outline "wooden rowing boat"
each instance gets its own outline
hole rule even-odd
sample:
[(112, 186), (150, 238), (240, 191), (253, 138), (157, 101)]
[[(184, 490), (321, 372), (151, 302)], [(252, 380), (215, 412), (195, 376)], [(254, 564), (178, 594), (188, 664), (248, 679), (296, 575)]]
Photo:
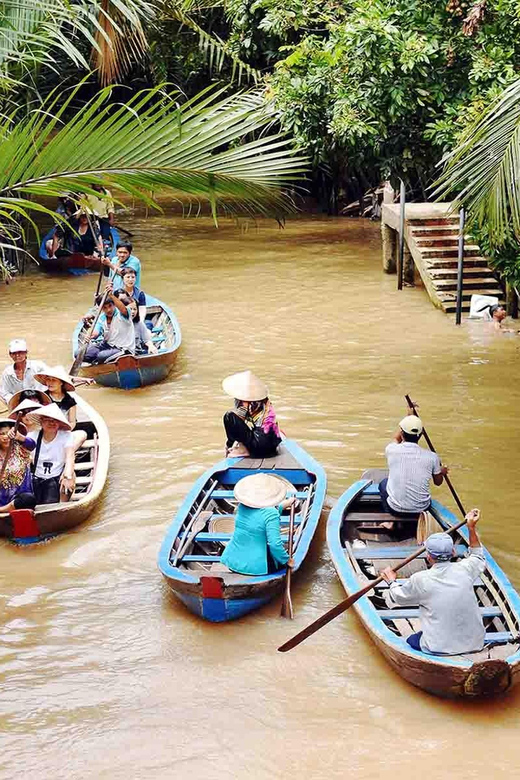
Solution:
[(20, 544), (29, 544), (41, 541), (75, 527), (85, 520), (91, 513), (99, 500), (105, 484), (108, 470), (110, 446), (108, 429), (102, 417), (82, 397), (75, 393), (71, 393), (77, 403), (77, 419), (76, 430), (83, 430), (87, 432), (87, 439), (84, 444), (76, 453), (75, 463), (76, 481), (76, 489), (69, 502), (39, 505), (34, 512), (27, 510), (17, 510), (9, 514), (0, 514), (0, 536)]
[[(54, 258), (49, 258), (46, 247), (47, 241), (53, 238), (54, 231), (53, 227), (44, 237), (40, 245), (38, 254), (40, 266), (43, 270), (53, 273), (69, 273), (75, 275), (82, 275), (92, 272), (99, 272), (101, 265), (100, 258), (87, 256), (80, 252), (76, 252)], [(110, 227), (110, 245), (109, 252), (110, 256), (114, 255), (117, 244), (121, 241), (120, 236), (116, 228)]]
[[(166, 535), (159, 552), (158, 565), (174, 594), (194, 613), (215, 623), (238, 618), (265, 604), (281, 592), (285, 579), (285, 568), (272, 574), (257, 576), (249, 576), (233, 573), (220, 562), (221, 555), (232, 534), (234, 523), (233, 512), (237, 508), (232, 489), (238, 480), (254, 472), (266, 472), (275, 474), (288, 480), (294, 488), (300, 503), (295, 515), (294, 572), (299, 569), (307, 553), (318, 524), (326, 493), (326, 476), (322, 467), (292, 440), (284, 440), (276, 457), (257, 460), (250, 458), (227, 458), (202, 475), (196, 482), (180, 508)], [(282, 533), (288, 532), (289, 514), (282, 516)]]
[[(432, 655), (414, 650), (407, 644), (406, 637), (420, 629), (419, 607), (389, 608), (383, 598), (387, 586), (384, 582), (354, 604), (354, 608), (375, 643), (395, 670), (409, 682), (433, 694), (451, 698), (470, 698), (496, 695), (512, 687), (520, 678), (520, 598), (504, 573), (486, 549), (487, 568), (475, 585), (475, 592), (486, 629), (486, 645), (483, 651), (452, 656)], [(380, 522), (395, 521), (394, 517), (383, 512), (377, 486), (387, 472), (374, 469), (367, 472), (343, 494), (330, 514), (327, 529), (327, 540), (334, 565), (347, 594), (351, 595), (377, 576), (383, 568), (394, 565), (418, 549), (416, 538), (416, 521), (403, 519), (391, 529), (382, 528)], [(439, 502), (433, 500), (430, 512), (436, 522), (438, 532), (456, 524), (457, 518)], [(454, 534), (455, 549), (458, 557), (465, 555), (468, 549), (468, 530), (464, 527)], [(406, 577), (427, 566), (423, 556), (397, 572), (399, 577)]]
[[(180, 326), (171, 309), (159, 300), (147, 294), (146, 298), (147, 308), (146, 320), (151, 326), (152, 338), (159, 350), (158, 354), (132, 355), (123, 355), (115, 361), (97, 365), (82, 364), (77, 375), (94, 379), (100, 385), (128, 390), (156, 383), (164, 379), (172, 369), (182, 340)], [(75, 355), (89, 327), (81, 320), (73, 333), (73, 354)]]

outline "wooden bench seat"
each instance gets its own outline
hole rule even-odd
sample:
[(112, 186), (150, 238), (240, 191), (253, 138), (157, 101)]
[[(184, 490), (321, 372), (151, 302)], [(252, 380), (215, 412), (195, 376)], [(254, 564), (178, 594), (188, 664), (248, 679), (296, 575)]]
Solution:
[[(384, 559), (393, 560), (406, 558), (420, 549), (418, 546), (400, 547), (382, 547), (378, 548), (374, 547), (352, 547), (351, 551), (356, 560), (379, 560)], [(454, 556), (464, 556), (468, 549), (465, 545), (454, 545)], [(418, 557), (422, 558), (426, 557), (426, 552), (424, 552)]]
[[(378, 615), (385, 620), (389, 620), (417, 618), (421, 615), (418, 607), (412, 607), (410, 608), (402, 608), (378, 610)], [(502, 610), (498, 607), (479, 607), (480, 613), (483, 618), (499, 617), (503, 614)]]

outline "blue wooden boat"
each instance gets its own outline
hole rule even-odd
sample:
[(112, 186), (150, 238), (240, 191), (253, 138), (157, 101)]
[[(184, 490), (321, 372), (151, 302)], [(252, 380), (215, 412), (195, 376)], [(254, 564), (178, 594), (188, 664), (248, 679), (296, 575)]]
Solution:
[[(82, 253), (77, 252), (58, 258), (49, 258), (46, 249), (46, 242), (52, 238), (54, 233), (54, 227), (44, 237), (39, 248), (39, 257), (40, 267), (44, 270), (49, 272), (60, 273), (64, 272), (79, 276), (93, 272), (99, 272), (101, 267), (100, 260), (87, 257)], [(116, 228), (112, 227), (110, 229), (111, 244), (109, 252), (110, 256), (114, 256), (117, 244), (121, 241), (120, 236)]]
[[(98, 384), (108, 387), (126, 389), (134, 389), (162, 381), (172, 369), (182, 340), (180, 325), (172, 311), (168, 306), (152, 296), (146, 295), (147, 312), (146, 321), (152, 333), (153, 340), (159, 350), (158, 354), (132, 355), (123, 355), (114, 361), (99, 365), (82, 365), (77, 375), (94, 379)], [(81, 319), (73, 333), (73, 355), (75, 355), (89, 327)]]
[[(433, 655), (414, 650), (406, 643), (406, 637), (420, 629), (419, 607), (389, 608), (384, 597), (387, 584), (383, 582), (352, 606), (375, 643), (395, 670), (409, 682), (431, 693), (448, 698), (471, 698), (496, 695), (512, 687), (520, 678), (520, 598), (505, 574), (486, 549), (487, 568), (475, 585), (475, 593), (486, 628), (486, 645), (482, 651), (453, 656)], [(327, 527), (327, 541), (334, 565), (347, 594), (351, 595), (377, 576), (383, 568), (395, 565), (418, 549), (416, 538), (417, 521), (401, 518), (397, 524), (394, 517), (384, 512), (380, 500), (377, 485), (386, 472), (374, 469), (367, 472), (342, 495), (330, 514)], [(433, 500), (430, 512), (437, 527), (429, 529), (428, 533), (447, 529), (459, 520), (439, 502)], [(464, 527), (454, 534), (456, 557), (466, 555), (468, 548), (468, 530)], [(399, 577), (406, 577), (427, 565), (423, 556), (397, 572)], [(381, 522), (394, 522), (392, 529), (381, 526)]]
[[(232, 572), (220, 562), (222, 552), (231, 537), (234, 524), (233, 513), (237, 505), (233, 495), (234, 485), (243, 477), (256, 472), (268, 472), (284, 478), (291, 483), (300, 502), (295, 517), (294, 572), (299, 569), (307, 553), (318, 524), (326, 493), (326, 476), (322, 467), (293, 441), (286, 439), (275, 457), (258, 460), (250, 458), (226, 458), (203, 474), (196, 482), (180, 508), (164, 539), (159, 553), (158, 564), (172, 591), (193, 613), (213, 622), (221, 622), (238, 618), (262, 606), (279, 594), (285, 585), (285, 568), (275, 573), (258, 576), (243, 575)], [(282, 534), (288, 532), (289, 516), (282, 515)]]

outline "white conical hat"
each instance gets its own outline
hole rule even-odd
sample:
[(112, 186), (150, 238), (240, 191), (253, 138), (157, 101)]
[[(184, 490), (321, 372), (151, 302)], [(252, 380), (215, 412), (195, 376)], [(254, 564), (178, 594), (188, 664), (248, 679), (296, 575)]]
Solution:
[(264, 382), (263, 382), (250, 371), (236, 373), (225, 378), (221, 384), (226, 394), (236, 399), (244, 401), (258, 401), (268, 397), (268, 389)]
[[(14, 428), (16, 422), (9, 418), (0, 418), (0, 427), (7, 425)], [(19, 423), (18, 427), (18, 431), (23, 435), (27, 435), (27, 429), (23, 423)]]
[(63, 383), (63, 387), (65, 391), (74, 391), (75, 387), (73, 382), (73, 378), (68, 374), (62, 366), (47, 367), (47, 365), (44, 370), (33, 376), (40, 384), (46, 385), (45, 377), (48, 376), (61, 380)]
[(256, 508), (275, 507), (285, 499), (287, 490), (287, 483), (272, 474), (261, 473), (257, 473), (242, 478), (236, 485), (234, 489), (234, 496), (238, 502), (252, 508)]
[(14, 408), (9, 416), (10, 419), (16, 420), (18, 413), (26, 414), (30, 411), (33, 412), (43, 407), (43, 405), (36, 401), (33, 401), (29, 399), (26, 399)]
[(34, 417), (40, 420), (43, 418), (49, 418), (58, 421), (61, 425), (62, 429), (70, 431), (72, 427), (56, 403), (51, 403), (32, 413)]

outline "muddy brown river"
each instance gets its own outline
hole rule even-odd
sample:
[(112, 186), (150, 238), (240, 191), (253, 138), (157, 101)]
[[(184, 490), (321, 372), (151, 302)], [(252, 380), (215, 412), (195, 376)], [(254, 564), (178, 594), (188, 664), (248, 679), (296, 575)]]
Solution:
[[(228, 405), (220, 379), (247, 367), (266, 380), (283, 430), (311, 453), (327, 469), (329, 497), (336, 497), (369, 466), (384, 466), (384, 449), (405, 409), (403, 394), (410, 393), (466, 507), (482, 508), (481, 537), (516, 586), (520, 587), (520, 525), (517, 518), (520, 338), (493, 333), (479, 322), (456, 327), (451, 318), (434, 309), (422, 288), (396, 290), (396, 277), (382, 274), (379, 225), (366, 221), (301, 217), (280, 230), (273, 221), (243, 228), (223, 219), (217, 231), (209, 220), (163, 217), (126, 219), (143, 265), (142, 288), (171, 305), (183, 328), (183, 345), (174, 371), (163, 384), (129, 392), (93, 387), (82, 392), (107, 421), (111, 436), (110, 473), (104, 496), (90, 520), (71, 533), (27, 549), (0, 542), (0, 777), (60, 780), (221, 780), (417, 778), (422, 772), (439, 780), (516, 777), (519, 756), (520, 690), (491, 703), (444, 702), (408, 685), (389, 668), (352, 612), (346, 613), (287, 655), (276, 653), (277, 646), (344, 597), (326, 548), (324, 515), (306, 564), (294, 580), (294, 623), (279, 618), (279, 601), (228, 625), (204, 623), (173, 599), (156, 567), (157, 552), (169, 522), (196, 477), (223, 455), (224, 439), (221, 418)], [(11, 337), (27, 337), (31, 356), (70, 366), (70, 336), (77, 320), (91, 302), (97, 277), (61, 278), (35, 273), (0, 288), (0, 345), (4, 362)], [(453, 506), (446, 487), (434, 495)]]

